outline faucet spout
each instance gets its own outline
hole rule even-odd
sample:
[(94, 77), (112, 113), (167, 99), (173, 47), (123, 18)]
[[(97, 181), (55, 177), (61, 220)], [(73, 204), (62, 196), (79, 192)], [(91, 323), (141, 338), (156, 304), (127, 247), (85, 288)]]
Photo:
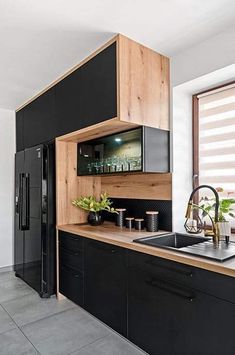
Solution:
[(203, 188), (207, 188), (211, 190), (214, 193), (216, 202), (215, 203), (215, 214), (214, 221), (210, 218), (212, 222), (212, 230), (213, 242), (217, 244), (219, 241), (219, 230), (218, 226), (219, 212), (219, 196), (217, 191), (216, 190), (216, 189), (209, 185), (200, 185), (194, 189), (191, 194), (189, 198), (189, 199), (185, 216), (185, 218), (190, 218), (194, 206), (196, 206), (193, 203), (193, 198), (196, 192), (201, 189)]

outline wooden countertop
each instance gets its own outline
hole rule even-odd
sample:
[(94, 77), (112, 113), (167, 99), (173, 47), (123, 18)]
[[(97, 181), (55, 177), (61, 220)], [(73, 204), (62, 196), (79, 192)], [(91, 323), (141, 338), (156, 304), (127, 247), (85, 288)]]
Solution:
[(86, 224), (82, 225), (75, 224), (69, 225), (63, 225), (57, 226), (57, 229), (63, 231), (75, 234), (92, 239), (126, 248), (132, 250), (163, 258), (193, 266), (230, 276), (235, 277), (235, 258), (229, 260), (222, 263), (203, 258), (185, 254), (178, 252), (169, 250), (136, 243), (133, 243), (133, 240), (138, 238), (163, 234), (167, 231), (160, 231), (156, 233), (152, 233), (144, 231), (136, 231), (134, 230), (130, 231), (125, 228), (122, 229), (111, 223), (106, 222), (103, 225), (94, 227)]

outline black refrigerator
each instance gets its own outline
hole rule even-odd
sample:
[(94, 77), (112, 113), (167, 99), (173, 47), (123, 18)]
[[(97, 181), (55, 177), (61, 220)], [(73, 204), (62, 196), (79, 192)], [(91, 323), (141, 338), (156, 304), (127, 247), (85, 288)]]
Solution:
[(55, 268), (56, 245), (55, 222), (55, 155), (54, 142), (49, 143), (36, 146), (16, 153), (15, 158), (15, 224), (14, 247), (14, 265), (15, 275), (23, 280), (38, 292), (41, 297), (49, 297), (55, 293), (55, 285), (56, 281)]

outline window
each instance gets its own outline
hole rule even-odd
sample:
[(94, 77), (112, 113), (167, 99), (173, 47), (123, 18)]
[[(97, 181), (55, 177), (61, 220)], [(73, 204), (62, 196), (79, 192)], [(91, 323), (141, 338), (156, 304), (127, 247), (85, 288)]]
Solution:
[[(203, 184), (207, 184), (216, 188), (220, 187), (224, 190), (220, 195), (221, 198), (230, 197), (235, 198), (235, 83), (199, 94), (193, 96), (193, 165), (194, 187)], [(235, 220), (231, 218), (232, 227), (235, 228)], [(207, 195), (211, 195), (209, 191)]]

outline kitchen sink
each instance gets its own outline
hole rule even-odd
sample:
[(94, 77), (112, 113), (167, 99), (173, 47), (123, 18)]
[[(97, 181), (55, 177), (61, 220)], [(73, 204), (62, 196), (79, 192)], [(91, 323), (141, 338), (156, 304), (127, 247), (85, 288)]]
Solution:
[(184, 247), (190, 246), (199, 243), (204, 242), (211, 239), (212, 238), (207, 238), (199, 236), (191, 236), (186, 234), (176, 233), (168, 233), (170, 234), (166, 234), (159, 236), (148, 237), (136, 239), (135, 238), (134, 242), (145, 244), (158, 247), (174, 248), (178, 249)]
[(214, 245), (211, 238), (208, 238), (200, 236), (192, 236), (187, 234), (179, 233), (169, 233), (150, 237), (146, 237), (133, 240), (133, 242), (170, 250), (179, 251), (179, 252), (189, 254), (206, 258), (221, 262), (223, 262), (231, 258), (235, 257), (235, 243), (231, 242), (227, 244), (223, 241), (220, 242), (218, 246)]

